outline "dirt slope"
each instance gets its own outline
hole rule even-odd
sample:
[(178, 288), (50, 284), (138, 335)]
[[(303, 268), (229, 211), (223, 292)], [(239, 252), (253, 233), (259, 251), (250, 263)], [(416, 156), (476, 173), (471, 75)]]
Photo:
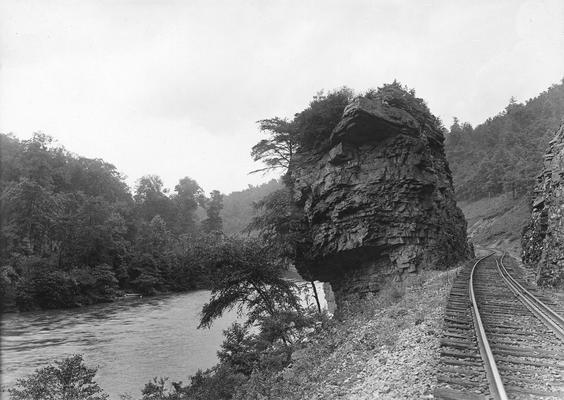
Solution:
[(513, 199), (511, 194), (507, 193), (496, 197), (482, 199), (472, 202), (458, 202), (459, 206), (462, 210), (467, 220), (468, 226), (468, 233), (469, 239), (476, 245), (498, 247), (502, 247), (508, 251), (514, 256), (520, 259), (521, 249), (520, 239), (523, 228), (530, 218), (529, 202), (527, 198)]

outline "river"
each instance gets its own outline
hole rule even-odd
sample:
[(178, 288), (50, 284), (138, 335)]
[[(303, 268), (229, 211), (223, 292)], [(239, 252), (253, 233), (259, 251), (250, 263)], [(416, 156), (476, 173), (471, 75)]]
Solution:
[[(197, 329), (198, 315), (203, 305), (209, 298), (209, 291), (197, 291), (188, 293), (124, 301), (69, 310), (59, 310), (6, 314), (2, 317), (1, 366), (2, 385), (8, 387), (14, 384), (16, 379), (32, 373), (36, 368), (45, 366), (53, 361), (75, 353), (83, 353), (87, 366), (98, 366), (97, 382), (112, 398), (118, 400), (119, 394), (127, 392), (138, 398), (145, 383), (155, 376), (168, 376), (172, 380), (188, 382), (188, 377), (200, 369), (207, 369), (217, 363), (216, 353), (223, 340), (222, 332), (236, 320), (236, 311), (228, 313), (214, 323), (210, 329)], [(7, 397), (5, 392), (1, 398)]]
[[(187, 293), (131, 300), (85, 307), (71, 310), (56, 310), (7, 314), (2, 316), (1, 345), (1, 380), (4, 387), (11, 387), (16, 380), (33, 372), (36, 368), (43, 367), (54, 361), (76, 353), (83, 353), (87, 366), (99, 366), (96, 382), (115, 400), (123, 393), (128, 393), (137, 398), (141, 397), (140, 391), (149, 380), (156, 376), (170, 377), (171, 380), (189, 382), (188, 377), (200, 369), (205, 369), (217, 364), (216, 353), (223, 340), (223, 332), (238, 318), (235, 311), (230, 312), (214, 322), (210, 329), (197, 329), (200, 311), (209, 298), (210, 291), (197, 291)], [(324, 285), (318, 282), (316, 286), (323, 306), (327, 307)], [(302, 291), (302, 301), (312, 304), (313, 300), (311, 296)], [(308, 284), (300, 283), (304, 288), (308, 288)], [(8, 397), (5, 392), (1, 397)]]

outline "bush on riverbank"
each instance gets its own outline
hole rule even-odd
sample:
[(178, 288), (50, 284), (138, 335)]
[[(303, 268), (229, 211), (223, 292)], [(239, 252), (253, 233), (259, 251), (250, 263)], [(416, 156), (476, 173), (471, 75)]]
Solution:
[(56, 361), (54, 364), (37, 370), (31, 376), (18, 380), (15, 387), (8, 390), (11, 400), (42, 400), (53, 399), (76, 400), (106, 400), (110, 398), (99, 386), (93, 379), (97, 372), (97, 368), (89, 368), (83, 363), (83, 359), (81, 355), (74, 355), (60, 361)]
[[(60, 269), (52, 259), (36, 257), (18, 257), (12, 260), (12, 265), (4, 267), (0, 287), (4, 303), (4, 310), (8, 305), (23, 311), (42, 309), (70, 308), (113, 301), (128, 291), (142, 294), (148, 296), (161, 293), (178, 292), (203, 288), (209, 288), (209, 274), (206, 270), (204, 256), (215, 243), (216, 239), (212, 239), (200, 237), (183, 243), (176, 243), (161, 253), (154, 252), (132, 255), (127, 265), (117, 269), (107, 264), (91, 266), (85, 265)], [(124, 283), (123, 275), (128, 276)]]

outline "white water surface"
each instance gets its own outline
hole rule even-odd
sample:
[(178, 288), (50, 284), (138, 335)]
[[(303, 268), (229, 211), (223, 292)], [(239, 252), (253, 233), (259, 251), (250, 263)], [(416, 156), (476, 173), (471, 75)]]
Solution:
[[(223, 332), (238, 318), (235, 311), (227, 313), (215, 322), (210, 329), (197, 329), (200, 311), (209, 298), (210, 291), (196, 291), (187, 293), (131, 300), (85, 307), (79, 309), (30, 312), (3, 315), (1, 337), (1, 380), (4, 387), (11, 387), (16, 380), (31, 373), (37, 368), (46, 366), (53, 361), (77, 353), (83, 354), (87, 365), (100, 367), (95, 379), (113, 399), (119, 399), (119, 394), (127, 392), (140, 399), (143, 385), (155, 376), (168, 376), (171, 380), (188, 382), (188, 377), (200, 369), (206, 369), (217, 363), (216, 353), (223, 340)], [(1, 398), (8, 398), (7, 393), (2, 393)]]
[[(197, 329), (201, 307), (209, 300), (210, 292), (203, 290), (193, 292), (115, 302), (68, 310), (52, 310), (6, 314), (2, 315), (1, 346), (1, 381), (3, 387), (12, 387), (17, 379), (33, 373), (35, 369), (46, 366), (54, 361), (78, 353), (83, 354), (87, 365), (99, 368), (95, 379), (112, 399), (119, 399), (120, 394), (129, 393), (135, 398), (141, 398), (141, 388), (154, 377), (169, 377), (171, 381), (189, 382), (189, 377), (200, 369), (210, 368), (218, 362), (216, 353), (223, 341), (223, 331), (238, 319), (236, 311), (227, 312), (208, 329)], [(296, 282), (302, 289), (302, 300), (305, 306), (315, 306), (310, 285), (304, 281)], [(327, 308), (324, 284), (315, 282), (322, 307)], [(0, 398), (8, 398), (7, 393), (1, 393)]]

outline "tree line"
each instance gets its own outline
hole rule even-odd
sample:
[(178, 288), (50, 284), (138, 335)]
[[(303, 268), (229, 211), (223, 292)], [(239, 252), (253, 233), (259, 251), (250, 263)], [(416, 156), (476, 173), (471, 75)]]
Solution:
[[(102, 160), (79, 157), (54, 144), (52, 137), (37, 132), (30, 140), (20, 140), (10, 135), (0, 134), (1, 167), (0, 184), (1, 235), (0, 240), (0, 293), (4, 307), (26, 310), (41, 308), (64, 308), (109, 301), (126, 292), (135, 292), (143, 295), (208, 287), (210, 278), (201, 261), (202, 254), (221, 235), (223, 196), (217, 189), (207, 197), (196, 181), (188, 177), (180, 178), (172, 193), (167, 190), (158, 176), (150, 175), (141, 178), (131, 193), (122, 176), (113, 165)], [(205, 209), (205, 217), (200, 222), (197, 217), (197, 209)]]
[(498, 114), (475, 127), (468, 123), (455, 118), (446, 136), (445, 150), (453, 176), (457, 198), (461, 200), (471, 200), (498, 195), (509, 191), (516, 198), (527, 195), (533, 188), (536, 176), (542, 172), (542, 160), (548, 144), (564, 116), (564, 78), (561, 83), (552, 85), (549, 89), (523, 103), (519, 103), (512, 97), (508, 105)]

